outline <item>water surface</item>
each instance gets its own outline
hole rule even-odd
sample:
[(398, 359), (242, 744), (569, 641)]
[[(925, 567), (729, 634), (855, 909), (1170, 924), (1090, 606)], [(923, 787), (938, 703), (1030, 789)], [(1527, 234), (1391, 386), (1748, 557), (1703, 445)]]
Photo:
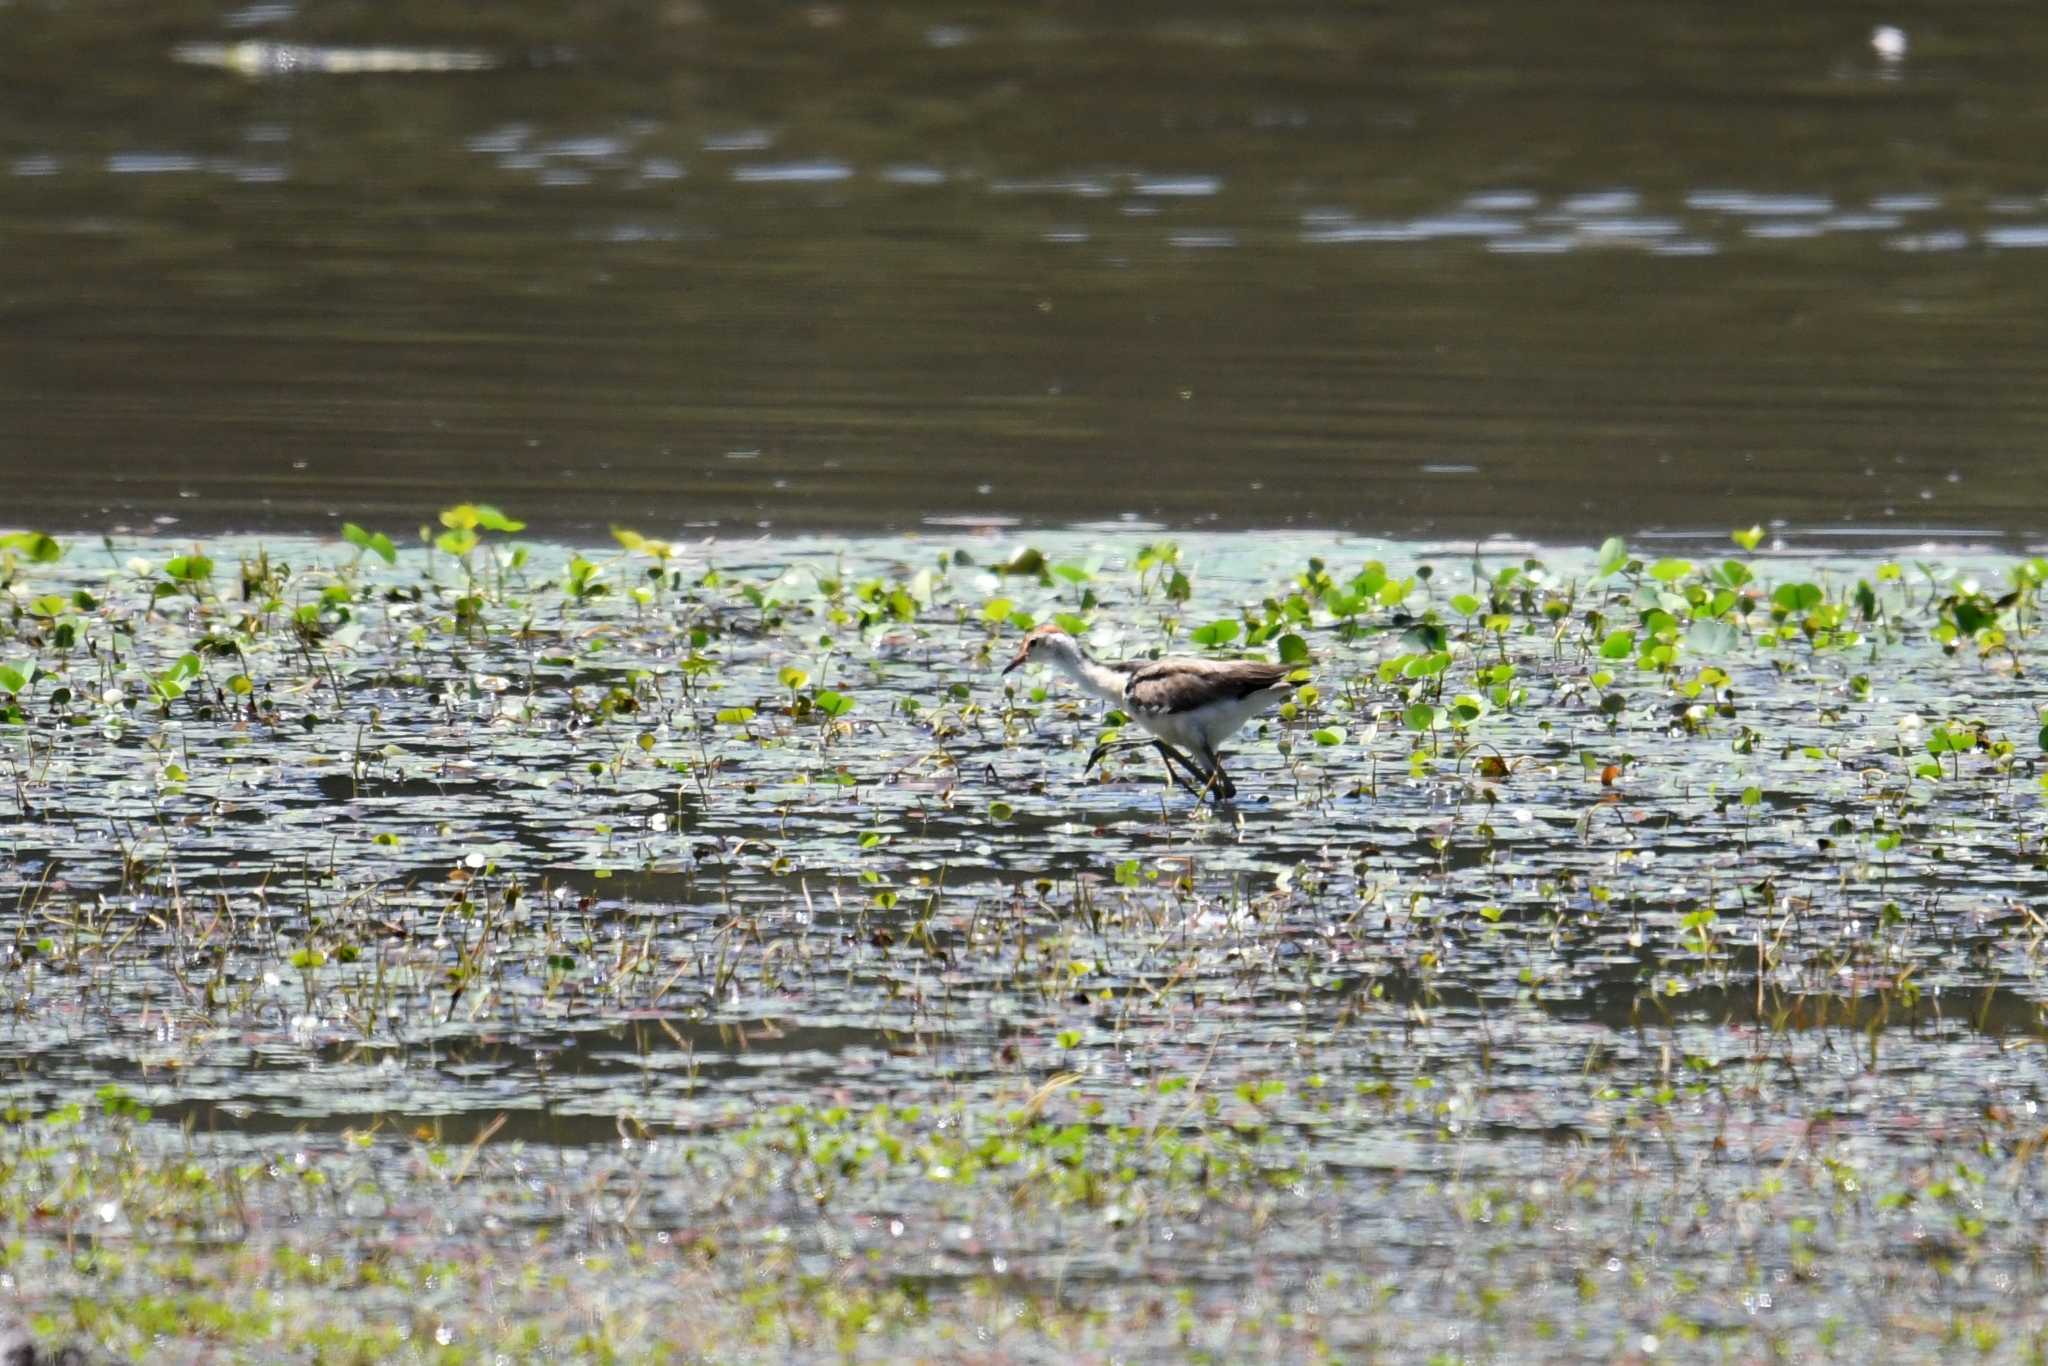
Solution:
[[(1615, 13), (1607, 6), (1118, 6), (811, 5), (762, 10), (687, 2), (631, 11), (591, 4), (327, 11), (289, 5), (15, 6), (0, 51), (0, 450), (12, 518), (60, 527), (321, 528), (341, 517), (402, 522), (465, 495), (492, 495), (561, 533), (634, 525), (908, 530), (929, 517), (1349, 528), (1382, 534), (1596, 539), (1610, 531), (1745, 525), (2040, 533), (2048, 332), (2048, 184), (2036, 152), (2048, 19), (2002, 6), (1885, 14), (1843, 3), (1748, 11), (1697, 2)], [(180, 45), (250, 41), (478, 53), (491, 70), (252, 76), (177, 59)]]

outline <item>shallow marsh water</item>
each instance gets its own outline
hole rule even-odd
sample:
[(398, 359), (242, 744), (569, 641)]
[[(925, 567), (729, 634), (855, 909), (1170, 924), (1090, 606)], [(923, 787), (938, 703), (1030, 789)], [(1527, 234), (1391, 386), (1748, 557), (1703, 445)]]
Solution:
[[(1852, 558), (1696, 543), (1650, 553), (1102, 531), (1032, 537), (744, 541), (578, 550), (487, 534), (467, 559), (408, 549), (392, 564), (333, 541), (77, 542), (49, 564), (15, 543), (2, 891), (16, 907), (5, 993), (7, 1276), (45, 1335), (182, 1354), (748, 1354), (1094, 1359), (1199, 1352), (1243, 1356), (1613, 1356), (2036, 1352), (2042, 1315), (2043, 949), (2048, 926), (2038, 628), (2043, 562), (1936, 545)], [(1308, 649), (1315, 693), (1237, 746), (1238, 804), (1199, 810), (1139, 760), (1081, 777), (1103, 719), (1049, 679), (997, 675), (1022, 625), (1067, 613), (1100, 649)]]

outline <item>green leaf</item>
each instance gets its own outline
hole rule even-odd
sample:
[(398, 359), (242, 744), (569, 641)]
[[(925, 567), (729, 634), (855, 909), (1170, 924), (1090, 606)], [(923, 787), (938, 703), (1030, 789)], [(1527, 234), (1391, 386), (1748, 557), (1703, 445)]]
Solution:
[(1792, 583), (1779, 586), (1772, 594), (1772, 603), (1788, 613), (1806, 613), (1818, 606), (1824, 599), (1823, 591), (1817, 585), (1810, 583)]
[(1407, 708), (1403, 713), (1404, 724), (1411, 730), (1426, 731), (1437, 728), (1442, 723), (1442, 713), (1439, 708), (1426, 704), (1415, 704)]
[(1622, 629), (1611, 632), (1602, 643), (1600, 653), (1602, 658), (1612, 660), (1624, 659), (1632, 655), (1635, 649), (1636, 634), (1633, 630)]
[(809, 681), (809, 674), (805, 670), (792, 666), (785, 666), (779, 671), (778, 680), (782, 686), (793, 691), (803, 688)]
[(1955, 752), (1969, 752), (1977, 747), (1977, 733), (1967, 727), (1944, 724), (1935, 726), (1924, 746), (1930, 755)]
[(993, 624), (1007, 621), (1016, 609), (1014, 602), (1008, 598), (998, 597), (988, 600), (983, 606), (981, 614), (984, 621)]
[(1740, 639), (1740, 633), (1732, 626), (1724, 622), (1712, 621), (1697, 621), (1686, 632), (1686, 643), (1689, 648), (1697, 652), (1716, 654), (1729, 652), (1735, 648)]
[(342, 529), (343, 539), (360, 550), (376, 554), (388, 564), (395, 563), (395, 546), (388, 536), (382, 533), (373, 533), (354, 523), (344, 523)]
[(855, 704), (852, 698), (834, 691), (825, 690), (817, 693), (812, 700), (815, 708), (829, 717), (836, 718), (851, 710)]
[(0, 535), (0, 549), (21, 551), (31, 563), (53, 563), (62, 556), (63, 549), (60, 543), (45, 533), (37, 532), (18, 532)]
[(1281, 637), (1278, 643), (1278, 654), (1281, 663), (1291, 665), (1305, 663), (1311, 659), (1308, 646), (1300, 635), (1291, 633)]
[(525, 529), (526, 523), (508, 517), (492, 505), (475, 505), (476, 524), (483, 529), (503, 533), (515, 533)]
[(1089, 630), (1089, 623), (1083, 618), (1075, 614), (1062, 612), (1055, 614), (1053, 620), (1063, 630), (1078, 640)]
[(1326, 728), (1318, 729), (1312, 733), (1312, 737), (1319, 745), (1327, 747), (1334, 747), (1342, 744), (1346, 737), (1346, 732), (1340, 728)]
[(31, 663), (18, 666), (0, 665), (0, 690), (12, 694), (18, 694), (26, 689), (33, 675), (34, 665)]
[(436, 537), (434, 543), (437, 548), (450, 555), (459, 558), (467, 556), (479, 543), (479, 538), (474, 530), (466, 527), (445, 531)]
[(992, 819), (1003, 821), (1011, 819), (1015, 813), (1014, 807), (1009, 803), (998, 800), (990, 803), (989, 812)]
[(253, 692), (253, 682), (249, 676), (245, 674), (238, 673), (228, 678), (227, 685), (229, 691), (239, 696), (246, 696)]
[(1651, 565), (1648, 572), (1652, 578), (1662, 583), (1673, 583), (1685, 577), (1692, 572), (1693, 566), (1690, 561), (1679, 558), (1663, 558)]
[(1730, 533), (1732, 540), (1746, 551), (1754, 551), (1764, 537), (1764, 529), (1759, 525), (1753, 525), (1746, 530), (1735, 530)]
[(716, 723), (724, 725), (744, 725), (756, 716), (754, 708), (742, 706), (719, 710), (715, 715)]
[(204, 554), (194, 554), (174, 557), (165, 564), (165, 573), (170, 579), (182, 583), (197, 583), (210, 579), (214, 569), (214, 562)]
[(1450, 599), (1450, 607), (1460, 615), (1467, 617), (1475, 615), (1480, 611), (1482, 604), (1477, 598), (1469, 594), (1459, 594)]
[(1223, 619), (1210, 623), (1195, 630), (1190, 637), (1196, 644), (1211, 648), (1223, 645), (1235, 639), (1240, 634), (1241, 624), (1235, 619)]
[(1599, 578), (1614, 574), (1626, 564), (1628, 557), (1627, 545), (1621, 537), (1610, 537), (1601, 545), (1597, 558), (1598, 562), (1594, 577)]

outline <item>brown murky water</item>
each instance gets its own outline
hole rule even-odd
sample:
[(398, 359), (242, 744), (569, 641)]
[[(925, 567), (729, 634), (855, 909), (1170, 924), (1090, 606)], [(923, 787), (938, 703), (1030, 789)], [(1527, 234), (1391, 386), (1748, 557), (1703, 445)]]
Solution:
[[(642, 527), (908, 528), (934, 518), (1337, 526), (1394, 535), (1578, 537), (1783, 520), (1800, 529), (2043, 531), (2048, 183), (2039, 155), (2048, 19), (2027, 10), (1754, 9), (1473, 4), (1397, 7), (814, 5), (762, 10), (685, 1), (653, 8), (587, 4), (302, 11), (291, 5), (15, 6), (0, 45), (0, 454), (7, 520), (63, 527), (320, 528), (336, 517), (403, 523), (463, 495), (489, 496), (558, 534), (625, 520)], [(246, 41), (479, 52), (492, 70), (248, 75), (177, 59), (178, 44)]]

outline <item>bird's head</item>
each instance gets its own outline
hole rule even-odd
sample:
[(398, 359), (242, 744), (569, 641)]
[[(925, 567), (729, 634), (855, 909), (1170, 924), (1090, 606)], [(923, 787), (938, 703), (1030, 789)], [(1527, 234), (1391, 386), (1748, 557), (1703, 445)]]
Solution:
[(1028, 663), (1035, 662), (1047, 663), (1062, 659), (1078, 659), (1080, 652), (1079, 646), (1072, 636), (1058, 626), (1049, 623), (1035, 627), (1024, 636), (1016, 655), (1002, 672), (1007, 674)]

